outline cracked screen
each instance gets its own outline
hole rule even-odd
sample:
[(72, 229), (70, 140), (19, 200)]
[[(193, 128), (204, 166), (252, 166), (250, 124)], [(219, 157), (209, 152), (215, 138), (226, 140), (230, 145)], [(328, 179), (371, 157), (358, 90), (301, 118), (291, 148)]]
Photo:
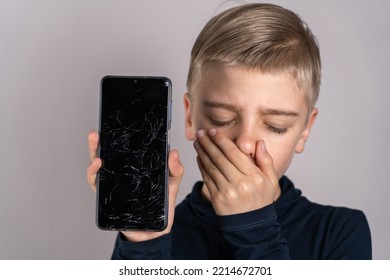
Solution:
[(170, 101), (171, 83), (167, 78), (115, 77), (105, 77), (102, 81), (99, 157), (103, 160), (103, 164), (98, 175), (98, 189), (97, 224), (101, 229), (126, 230), (162, 230), (166, 227), (167, 203), (167, 155), (169, 148), (167, 141), (170, 122)]

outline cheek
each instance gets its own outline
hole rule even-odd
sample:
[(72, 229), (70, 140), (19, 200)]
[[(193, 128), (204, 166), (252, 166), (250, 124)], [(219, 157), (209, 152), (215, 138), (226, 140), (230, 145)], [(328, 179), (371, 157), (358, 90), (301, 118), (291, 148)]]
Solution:
[(290, 144), (290, 145), (286, 144), (284, 145), (278, 145), (276, 146), (270, 145), (270, 147), (266, 146), (269, 152), (273, 159), (275, 171), (279, 179), (284, 175), (288, 168), (290, 164), (295, 153), (295, 146)]

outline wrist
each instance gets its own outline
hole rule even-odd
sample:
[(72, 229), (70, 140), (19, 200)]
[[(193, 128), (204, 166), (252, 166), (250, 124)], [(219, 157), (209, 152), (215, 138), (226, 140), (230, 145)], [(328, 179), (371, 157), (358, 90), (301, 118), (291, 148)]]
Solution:
[(274, 204), (270, 204), (262, 208), (247, 212), (238, 214), (227, 215), (219, 216), (219, 221), (222, 231), (239, 231), (255, 227), (266, 227), (275, 224), (277, 221), (277, 216)]

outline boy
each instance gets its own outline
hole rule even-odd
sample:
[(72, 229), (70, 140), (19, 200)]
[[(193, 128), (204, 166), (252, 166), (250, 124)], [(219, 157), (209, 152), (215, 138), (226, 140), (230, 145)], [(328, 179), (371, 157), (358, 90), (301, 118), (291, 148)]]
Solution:
[[(339, 259), (371, 259), (371, 241), (369, 227), (362, 211), (319, 205), (308, 201), (284, 174), (295, 154), (303, 151), (318, 112), (315, 106), (320, 86), (321, 66), (318, 46), (312, 33), (296, 14), (281, 7), (269, 4), (248, 4), (227, 10), (209, 21), (199, 35), (193, 47), (187, 84), (188, 90), (184, 97), (186, 138), (194, 142), (198, 165), (204, 181), (195, 184), (192, 192), (175, 208), (176, 195), (184, 169), (179, 160), (178, 151), (172, 150), (169, 157), (170, 180), (169, 185), (169, 220), (167, 229), (162, 232), (123, 232), (118, 235), (113, 255), (114, 259)], [(95, 131), (89, 135), (91, 163), (87, 171), (89, 184), (95, 189), (96, 174), (101, 165), (100, 159), (96, 158), (98, 135)]]

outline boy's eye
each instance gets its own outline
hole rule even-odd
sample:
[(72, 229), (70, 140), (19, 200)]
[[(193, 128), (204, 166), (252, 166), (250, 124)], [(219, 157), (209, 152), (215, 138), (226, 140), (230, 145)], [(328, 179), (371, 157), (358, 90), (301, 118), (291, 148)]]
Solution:
[(222, 127), (227, 126), (234, 122), (234, 120), (224, 121), (217, 120), (213, 119), (210, 118), (210, 123), (211, 121), (212, 125), (219, 127)]
[[(219, 120), (211, 118), (209, 118), (210, 121), (213, 126), (219, 127), (223, 127), (228, 126), (234, 122), (236, 120), (234, 119), (226, 121), (224, 120)], [(288, 130), (288, 128), (284, 127), (278, 127), (271, 125), (268, 124), (267, 127), (271, 132), (281, 135), (286, 133)]]
[(281, 134), (279, 135), (286, 133), (288, 130), (288, 128), (281, 128), (270, 125), (267, 125), (268, 129), (277, 134)]

